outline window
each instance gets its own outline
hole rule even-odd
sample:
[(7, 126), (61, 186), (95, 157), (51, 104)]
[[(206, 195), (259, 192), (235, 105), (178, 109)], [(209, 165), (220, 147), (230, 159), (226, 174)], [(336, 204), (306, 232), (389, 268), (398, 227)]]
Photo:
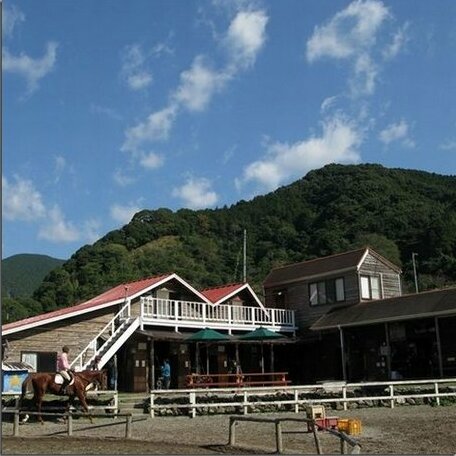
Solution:
[(309, 284), (309, 300), (311, 306), (315, 305), (328, 304), (345, 301), (344, 278), (338, 278), (334, 279), (312, 283)]
[(380, 277), (376, 276), (361, 276), (361, 299), (380, 299), (381, 297)]
[(21, 352), (21, 361), (30, 364), (34, 368), (36, 372), (56, 372), (57, 356), (57, 352)]

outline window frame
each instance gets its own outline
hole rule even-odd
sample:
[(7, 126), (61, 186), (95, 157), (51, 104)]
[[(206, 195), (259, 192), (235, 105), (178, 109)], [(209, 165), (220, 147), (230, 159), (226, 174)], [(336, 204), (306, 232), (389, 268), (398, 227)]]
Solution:
[[(382, 299), (382, 281), (380, 275), (376, 275), (360, 274), (360, 294), (361, 300), (370, 300), (368, 301)], [(366, 281), (367, 279), (367, 290), (363, 289), (363, 280)], [(376, 281), (377, 287), (373, 288), (373, 283), (374, 279)], [(373, 289), (377, 292), (375, 298), (374, 296)], [(368, 296), (364, 295), (364, 291), (368, 292)]]
[[(328, 279), (308, 283), (308, 289), (309, 297), (308, 302), (311, 307), (335, 304), (345, 302), (345, 277), (339, 277)], [(342, 283), (342, 287), (338, 286), (338, 284)], [(332, 292), (328, 293), (329, 289)]]

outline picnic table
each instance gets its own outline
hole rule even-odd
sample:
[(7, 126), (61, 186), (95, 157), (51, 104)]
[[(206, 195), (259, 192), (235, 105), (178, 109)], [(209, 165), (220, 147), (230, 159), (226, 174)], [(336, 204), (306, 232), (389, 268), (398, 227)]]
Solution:
[(230, 387), (277, 386), (287, 386), (292, 382), (287, 379), (288, 372), (270, 372), (268, 373), (245, 373), (223, 374), (199, 374), (193, 373), (186, 376), (186, 385), (190, 388), (202, 388), (207, 387), (211, 388), (224, 387)]

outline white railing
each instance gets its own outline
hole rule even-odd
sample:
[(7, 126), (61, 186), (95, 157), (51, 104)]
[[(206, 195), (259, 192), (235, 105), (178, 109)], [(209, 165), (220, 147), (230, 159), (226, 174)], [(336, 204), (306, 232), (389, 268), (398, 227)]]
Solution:
[(141, 318), (142, 324), (159, 324), (167, 326), (198, 327), (202, 328), (208, 325), (219, 328), (232, 329), (248, 329), (262, 326), (285, 331), (295, 331), (294, 311), (281, 309), (265, 309), (258, 307), (223, 305), (211, 305), (206, 303), (164, 299), (149, 297), (142, 297), (141, 302)]
[(106, 340), (105, 344), (116, 335), (116, 330), (119, 330), (118, 324), (130, 317), (131, 313), (131, 304), (129, 300), (127, 302), (120, 310), (86, 346), (75, 359), (71, 362), (70, 366), (76, 370), (82, 370), (85, 365), (93, 359), (98, 349), (97, 344), (98, 339), (102, 338)]
[[(153, 417), (163, 409), (186, 409), (191, 417), (196, 417), (197, 410), (214, 408), (218, 410), (228, 408), (241, 407), (245, 416), (256, 407), (261, 406), (279, 405), (292, 407), (295, 413), (299, 413), (306, 405), (339, 403), (346, 411), (350, 402), (379, 401), (392, 408), (398, 403), (404, 402), (408, 399), (434, 399), (436, 405), (440, 405), (440, 400), (444, 398), (456, 398), (456, 377), (446, 379), (437, 379), (383, 382), (349, 383), (309, 385), (254, 387), (210, 388), (195, 389), (155, 390), (150, 391), (150, 416)], [(181, 397), (187, 397), (187, 401), (183, 401)], [(211, 396), (211, 401), (206, 400)], [(161, 398), (167, 399), (161, 402)]]

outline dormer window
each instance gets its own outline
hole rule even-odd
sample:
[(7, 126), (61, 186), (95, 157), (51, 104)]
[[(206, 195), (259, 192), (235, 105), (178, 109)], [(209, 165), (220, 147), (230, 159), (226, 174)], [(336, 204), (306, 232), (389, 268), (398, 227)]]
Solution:
[(381, 298), (380, 277), (378, 276), (361, 276), (361, 299), (370, 300), (379, 299)]
[(337, 278), (324, 281), (316, 282), (309, 284), (309, 300), (311, 305), (317, 305), (328, 304), (345, 301), (345, 295), (344, 278)]

